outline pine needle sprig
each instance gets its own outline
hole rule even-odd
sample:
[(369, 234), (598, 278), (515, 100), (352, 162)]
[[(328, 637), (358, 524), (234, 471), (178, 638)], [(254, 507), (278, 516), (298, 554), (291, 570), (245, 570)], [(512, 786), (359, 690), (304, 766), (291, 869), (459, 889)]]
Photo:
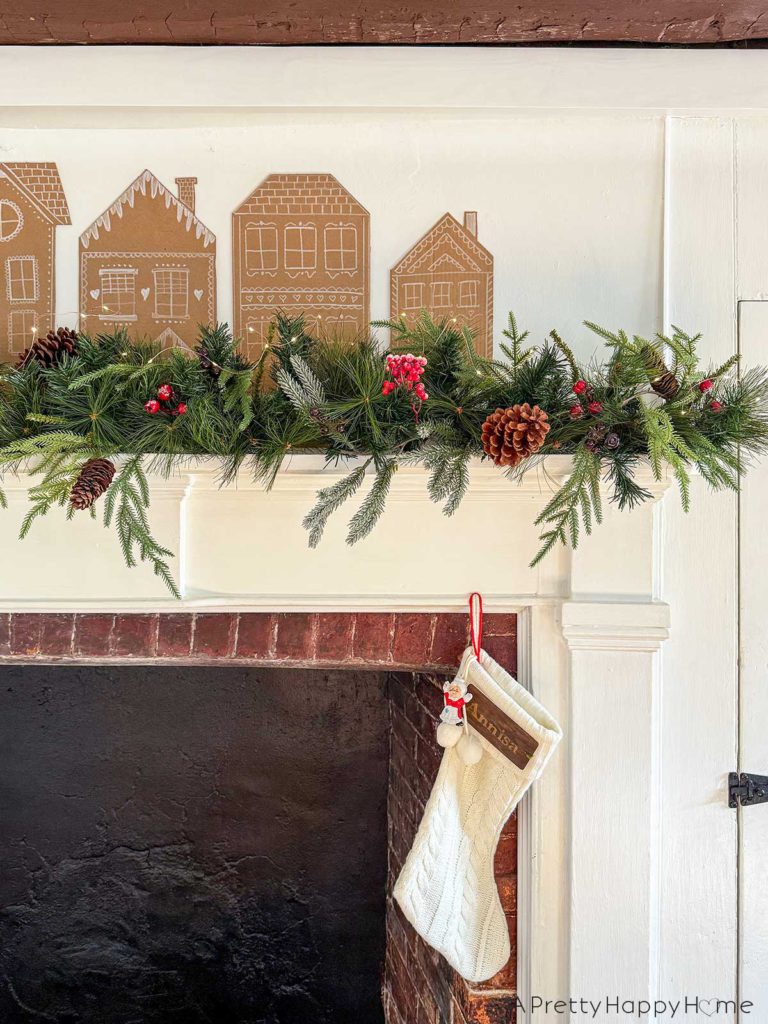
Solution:
[(320, 541), (329, 518), (338, 509), (357, 491), (365, 478), (366, 470), (373, 459), (368, 459), (365, 463), (351, 471), (348, 475), (330, 486), (322, 489), (318, 492), (315, 505), (305, 517), (302, 524), (305, 530), (309, 531), (309, 544), (310, 548), (316, 548)]

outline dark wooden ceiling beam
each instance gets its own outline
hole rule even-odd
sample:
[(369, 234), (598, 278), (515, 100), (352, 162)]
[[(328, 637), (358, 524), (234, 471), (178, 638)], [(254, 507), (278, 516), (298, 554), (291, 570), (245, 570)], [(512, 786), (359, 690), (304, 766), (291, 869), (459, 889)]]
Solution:
[(367, 4), (358, 0), (291, 0), (264, 2), (241, 0), (75, 0), (0, 0), (0, 44), (159, 44), (184, 45), (453, 44), (632, 43), (709, 45), (768, 39), (768, 0), (655, 0), (601, 0), (597, 3), (580, 3), (575, 0), (518, 0), (514, 3), (485, 0), (425, 0), (419, 7), (387, 0)]

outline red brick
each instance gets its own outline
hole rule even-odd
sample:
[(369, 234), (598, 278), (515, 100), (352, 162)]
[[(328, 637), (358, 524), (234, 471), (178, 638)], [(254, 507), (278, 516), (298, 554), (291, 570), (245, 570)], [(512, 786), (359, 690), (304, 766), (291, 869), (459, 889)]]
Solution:
[(43, 614), (41, 642), (42, 653), (48, 656), (58, 657), (71, 655), (72, 651), (75, 615), (65, 613)]
[(498, 636), (484, 634), (482, 645), (486, 652), (514, 677), (517, 672), (517, 643), (516, 636), (512, 635)]
[(314, 637), (315, 615), (307, 613), (284, 613), (276, 616), (277, 627), (275, 655), (278, 660), (312, 661), (314, 657)]
[(0, 613), (0, 655), (6, 655), (10, 653), (10, 613)]
[(392, 659), (395, 664), (400, 665), (419, 667), (426, 665), (431, 644), (432, 616), (418, 613), (397, 613), (395, 620)]
[(355, 615), (355, 625), (353, 649), (353, 655), (354, 659), (370, 664), (382, 665), (391, 663), (391, 641), (394, 616), (389, 613), (361, 613)]
[(511, 945), (511, 954), (506, 964), (493, 977), (482, 983), (477, 984), (475, 987), (481, 990), (503, 990), (512, 994), (515, 994), (517, 981), (516, 974), (516, 958), (514, 954), (514, 945)]
[(493, 613), (484, 615), (484, 635), (493, 636), (515, 636), (517, 631), (517, 615), (514, 613)]
[(455, 667), (459, 663), (461, 656), (469, 641), (469, 622), (467, 614), (438, 614), (436, 618), (433, 639), (428, 660), (430, 665)]
[(195, 615), (195, 622), (193, 644), (193, 655), (198, 657), (217, 658), (225, 658), (231, 656), (234, 637), (234, 626), (236, 617), (227, 613), (203, 613)]
[(501, 995), (467, 992), (466, 996), (459, 998), (466, 1024), (515, 1024), (516, 1016), (515, 993)]
[(317, 635), (315, 657), (318, 662), (325, 662), (340, 663), (350, 660), (352, 653), (352, 646), (354, 626), (354, 615), (347, 613), (325, 613), (317, 615)]
[(510, 816), (502, 828), (501, 833), (502, 836), (517, 836), (517, 814), (515, 810)]
[(273, 616), (269, 613), (242, 613), (239, 618), (236, 653), (236, 657), (266, 659), (271, 655), (271, 650), (273, 626)]
[(33, 657), (40, 653), (43, 615), (34, 613), (12, 613), (10, 628), (10, 646), (12, 654)]
[(112, 653), (115, 657), (128, 658), (146, 658), (155, 656), (157, 631), (157, 616), (152, 614), (128, 614), (116, 616), (113, 635)]
[(496, 874), (496, 882), (502, 906), (506, 913), (516, 913), (517, 881), (516, 873), (505, 875)]
[(502, 835), (499, 840), (494, 859), (494, 871), (497, 877), (505, 875), (514, 875), (517, 871), (517, 841), (515, 835)]
[(191, 647), (193, 615), (186, 613), (159, 614), (157, 649), (157, 656), (169, 658), (185, 658), (189, 656)]
[(114, 615), (95, 614), (78, 614), (75, 621), (74, 654), (85, 657), (100, 657), (109, 655)]

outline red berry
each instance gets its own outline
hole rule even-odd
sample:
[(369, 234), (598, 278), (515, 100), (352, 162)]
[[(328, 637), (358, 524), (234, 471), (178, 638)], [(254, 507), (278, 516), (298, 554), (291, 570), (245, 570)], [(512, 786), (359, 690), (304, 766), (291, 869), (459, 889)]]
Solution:
[(580, 418), (583, 414), (583, 410), (581, 405), (576, 404), (570, 408), (570, 415), (572, 419), (576, 419)]
[(713, 412), (717, 413), (721, 411), (723, 407), (721, 403), (715, 400), (710, 403), (710, 408)]
[(168, 401), (172, 397), (173, 393), (171, 385), (167, 384), (162, 384), (158, 389), (158, 398), (163, 401)]
[(185, 402), (179, 402), (176, 409), (177, 414), (181, 415), (185, 414), (187, 410), (187, 406)]
[(699, 384), (699, 390), (703, 393), (709, 390), (713, 385), (713, 381), (710, 379), (703, 379)]
[(587, 390), (587, 385), (584, 380), (580, 379), (575, 382), (572, 389), (573, 393), (577, 395), (583, 394)]
[(597, 401), (593, 401), (589, 403), (588, 408), (589, 412), (595, 415), (601, 414), (603, 408), (601, 403)]
[(144, 409), (147, 413), (151, 415), (155, 415), (160, 409), (160, 403), (155, 399), (149, 399), (144, 405)]

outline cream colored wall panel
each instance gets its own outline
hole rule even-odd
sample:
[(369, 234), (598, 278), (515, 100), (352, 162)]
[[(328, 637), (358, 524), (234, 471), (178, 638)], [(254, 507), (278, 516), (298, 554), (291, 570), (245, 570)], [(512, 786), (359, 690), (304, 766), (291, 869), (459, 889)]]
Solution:
[[(737, 648), (736, 504), (733, 494), (712, 494), (700, 479), (692, 481), (691, 512), (686, 515), (672, 493), (663, 501), (662, 596), (673, 609), (671, 636), (662, 651), (663, 680), (656, 694), (655, 711), (659, 757), (657, 836), (659, 886), (658, 897), (659, 945), (655, 951), (659, 992), (674, 995), (695, 993), (733, 999), (736, 987), (736, 819), (726, 800), (727, 774), (736, 759)], [(671, 119), (669, 123), (667, 150), (665, 323), (703, 332), (702, 353), (714, 360), (724, 360), (736, 350), (734, 179), (734, 124), (729, 118)]]

